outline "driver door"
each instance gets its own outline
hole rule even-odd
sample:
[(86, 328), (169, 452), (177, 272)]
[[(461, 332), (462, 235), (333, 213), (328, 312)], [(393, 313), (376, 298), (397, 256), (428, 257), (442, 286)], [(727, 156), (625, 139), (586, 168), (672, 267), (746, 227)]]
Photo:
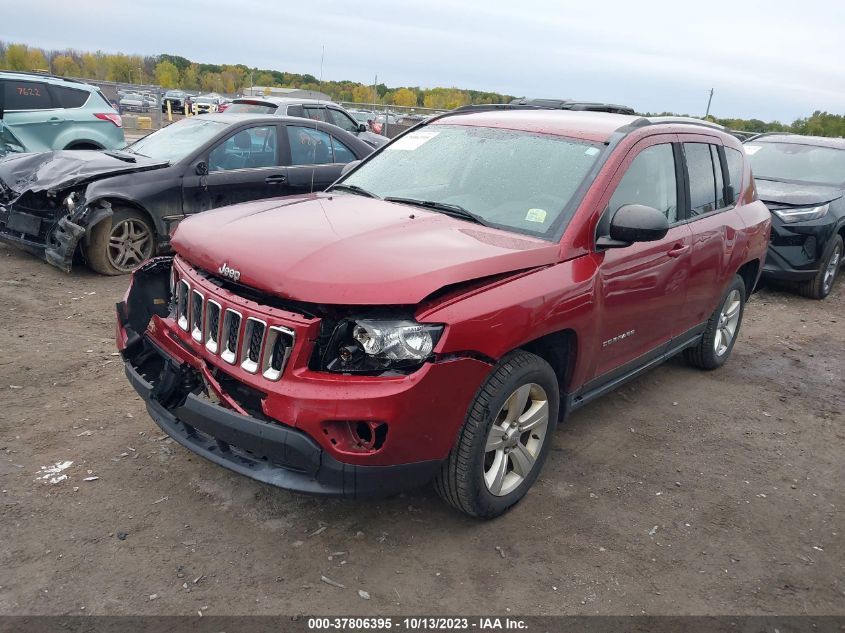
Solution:
[(690, 272), (692, 235), (683, 215), (680, 201), (684, 201), (680, 152), (674, 135), (661, 135), (646, 139), (635, 146), (626, 158), (608, 189), (607, 207), (599, 223), (597, 235), (606, 235), (613, 214), (623, 205), (638, 204), (650, 206), (666, 214), (670, 227), (665, 237), (659, 241), (634, 243), (626, 247), (606, 249), (597, 253), (603, 258), (599, 267), (599, 293), (602, 304), (599, 338), (594, 356), (594, 385), (607, 382), (664, 353), (676, 331), (680, 314), (684, 307)]
[(205, 161), (209, 173), (186, 175), (183, 186), (184, 209), (189, 214), (248, 201), (285, 195), (290, 192), (287, 183), (287, 170), (280, 162), (279, 137), (279, 126), (275, 124), (265, 124), (240, 129), (220, 142), (210, 150)]

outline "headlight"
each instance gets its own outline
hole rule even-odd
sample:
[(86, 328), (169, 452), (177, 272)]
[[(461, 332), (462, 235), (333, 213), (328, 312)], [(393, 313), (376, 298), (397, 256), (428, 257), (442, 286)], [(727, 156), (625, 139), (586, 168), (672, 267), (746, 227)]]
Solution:
[(412, 320), (348, 319), (337, 324), (323, 356), (322, 367), (328, 371), (356, 373), (377, 373), (389, 370), (413, 369), (421, 365), (431, 354), (443, 331), (443, 325), (417, 323)]
[(827, 202), (826, 204), (814, 207), (791, 208), (779, 209), (772, 211), (785, 223), (790, 223), (802, 221), (819, 219), (827, 214), (830, 205)]
[(76, 205), (78, 196), (77, 192), (71, 192), (64, 200), (63, 204), (66, 211), (69, 213), (73, 211)]

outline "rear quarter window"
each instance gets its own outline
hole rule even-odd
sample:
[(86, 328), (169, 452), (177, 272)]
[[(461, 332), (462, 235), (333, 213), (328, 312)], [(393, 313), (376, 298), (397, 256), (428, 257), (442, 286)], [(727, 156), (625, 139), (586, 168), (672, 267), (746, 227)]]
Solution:
[(3, 83), (4, 96), (5, 100), (4, 107), (6, 111), (15, 110), (35, 110), (50, 109), (54, 107), (52, 98), (46, 84), (40, 82), (20, 81), (5, 79)]
[(83, 106), (87, 101), (90, 95), (88, 91), (68, 87), (58, 86), (51, 86), (50, 89), (53, 95), (54, 102), (58, 108), (78, 108)]
[(743, 154), (739, 151), (729, 147), (725, 147), (725, 154), (729, 176), (730, 184), (733, 188), (733, 200), (728, 202), (734, 203), (739, 199), (742, 185), (743, 162)]

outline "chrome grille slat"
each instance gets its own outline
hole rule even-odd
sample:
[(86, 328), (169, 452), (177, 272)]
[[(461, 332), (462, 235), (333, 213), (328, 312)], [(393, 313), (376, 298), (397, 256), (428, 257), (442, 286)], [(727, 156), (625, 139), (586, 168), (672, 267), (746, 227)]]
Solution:
[(196, 342), (201, 342), (203, 338), (203, 332), (204, 296), (198, 291), (194, 289), (191, 293), (190, 320), (191, 332), (192, 337)]
[(274, 381), (279, 380), (286, 365), (293, 347), (295, 336), (293, 331), (280, 326), (271, 326), (268, 330), (265, 346), (262, 365), (262, 374), (266, 379)]
[(223, 346), (221, 354), (221, 358), (228, 363), (234, 365), (238, 357), (238, 345), (242, 316), (239, 312), (231, 309), (226, 309), (224, 316), (223, 330), (222, 337)]
[(220, 304), (213, 300), (208, 300), (206, 307), (205, 340), (205, 348), (215, 355), (219, 350), (220, 326), (220, 318), (221, 308)]
[(180, 279), (177, 289), (177, 323), (180, 328), (185, 331), (188, 331), (188, 303), (190, 295), (190, 285), (185, 281)]
[(250, 373), (256, 373), (258, 368), (261, 355), (261, 349), (266, 327), (266, 323), (254, 317), (247, 318), (244, 330), (244, 343), (242, 344), (241, 363), (242, 368)]

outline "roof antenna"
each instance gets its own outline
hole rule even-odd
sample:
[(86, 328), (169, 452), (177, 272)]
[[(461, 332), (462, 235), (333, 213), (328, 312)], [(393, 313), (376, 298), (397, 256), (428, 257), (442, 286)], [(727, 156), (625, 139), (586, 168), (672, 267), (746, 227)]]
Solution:
[[(313, 146), (313, 151), (312, 172), (310, 192), (313, 194), (314, 190), (314, 184), (316, 168), (316, 159), (317, 147), (319, 143), (318, 128), (318, 118), (315, 117), (315, 142)], [(325, 46), (323, 43), (322, 47), (320, 68), (319, 87), (317, 102), (319, 106), (320, 100), (320, 96), (322, 88), (323, 68), (325, 50)], [(330, 153), (333, 151), (331, 145), (328, 149)]]

